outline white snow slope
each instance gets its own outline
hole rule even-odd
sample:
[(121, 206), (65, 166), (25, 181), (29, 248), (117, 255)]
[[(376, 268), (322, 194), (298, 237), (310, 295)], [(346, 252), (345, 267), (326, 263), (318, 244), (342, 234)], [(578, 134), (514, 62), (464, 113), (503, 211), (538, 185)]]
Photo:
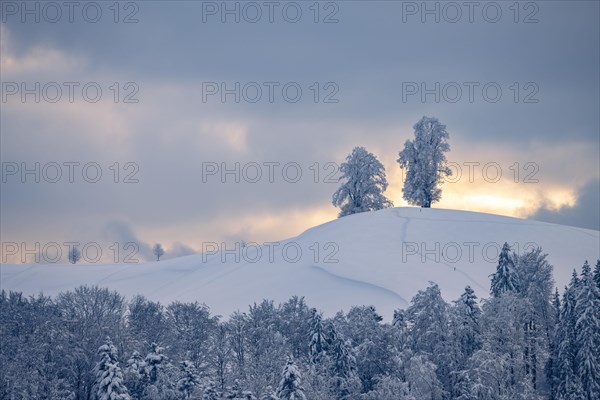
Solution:
[[(309, 305), (322, 310), (328, 315), (355, 305), (372, 305), (389, 320), (395, 308), (405, 308), (417, 291), (427, 287), (429, 280), (438, 283), (447, 301), (456, 299), (469, 284), (479, 297), (488, 297), (490, 276), (495, 270), (498, 251), (506, 240), (517, 251), (540, 245), (554, 268), (555, 284), (561, 289), (568, 281), (573, 268), (579, 269), (586, 259), (593, 265), (600, 256), (600, 232), (591, 230), (495, 215), (442, 209), (393, 208), (348, 216), (310, 229), (298, 236), (269, 246), (248, 245), (245, 249), (235, 253), (198, 254), (164, 261), (135, 264), (97, 265), (0, 265), (0, 289), (52, 295), (86, 284), (111, 288), (128, 297), (138, 294), (166, 303), (176, 300), (204, 302), (215, 313), (226, 317), (236, 310), (246, 311), (248, 305), (266, 298), (281, 302), (294, 295), (304, 296)], [(299, 248), (303, 254), (296, 261)]]

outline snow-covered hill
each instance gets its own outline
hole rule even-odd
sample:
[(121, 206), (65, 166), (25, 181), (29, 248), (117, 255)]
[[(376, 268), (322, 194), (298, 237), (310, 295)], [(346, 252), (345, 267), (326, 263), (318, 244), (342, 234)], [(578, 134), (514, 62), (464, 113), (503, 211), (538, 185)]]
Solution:
[(389, 319), (395, 308), (405, 307), (418, 290), (423, 289), (432, 281), (438, 283), (446, 300), (455, 300), (467, 285), (471, 285), (479, 297), (487, 297), (489, 289), (489, 275), (494, 272), (498, 252), (505, 240), (519, 251), (538, 245), (549, 255), (548, 259), (553, 266), (556, 283), (560, 288), (567, 283), (574, 267), (580, 268), (586, 259), (593, 263), (600, 257), (600, 232), (572, 227), (481, 213), (438, 209), (395, 208), (345, 217), (310, 229), (295, 238), (259, 247), (251, 244), (237, 252), (219, 253), (214, 251), (160, 262), (108, 265), (1, 265), (0, 284), (1, 289), (53, 295), (83, 284), (96, 284), (114, 289), (127, 296), (139, 293), (151, 299), (167, 303), (174, 300), (205, 302), (215, 313), (227, 316), (235, 310), (245, 310), (250, 303), (267, 298), (283, 302), (293, 295), (305, 296), (309, 304), (330, 314), (353, 305), (370, 304)]

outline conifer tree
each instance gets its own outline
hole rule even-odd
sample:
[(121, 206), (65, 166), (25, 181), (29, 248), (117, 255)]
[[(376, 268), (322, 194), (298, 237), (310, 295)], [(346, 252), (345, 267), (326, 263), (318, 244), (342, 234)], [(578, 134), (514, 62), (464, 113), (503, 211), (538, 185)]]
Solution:
[(163, 354), (164, 348), (153, 342), (150, 346), (150, 351), (145, 359), (146, 369), (146, 373), (151, 384), (157, 383), (159, 371), (163, 369), (164, 365), (167, 361), (167, 357)]
[(306, 400), (306, 397), (304, 393), (304, 389), (301, 385), (301, 375), (292, 357), (288, 357), (287, 363), (283, 369), (281, 380), (279, 384), (277, 396), (278, 396), (280, 400)]
[(470, 286), (466, 286), (465, 290), (459, 299), (455, 303), (456, 333), (456, 340), (460, 343), (456, 343), (460, 348), (463, 357), (468, 357), (481, 346), (481, 331), (480, 326), (481, 310), (477, 302), (477, 297)]
[(200, 382), (198, 372), (194, 364), (190, 361), (187, 360), (180, 363), (181, 377), (177, 383), (177, 388), (182, 394), (184, 399), (191, 399), (196, 386), (198, 386)]
[(581, 379), (581, 384), (585, 400), (600, 399), (600, 291), (594, 283), (589, 265), (586, 261), (582, 269), (581, 285), (577, 297), (575, 307), (575, 312), (577, 319), (575, 326), (577, 351), (576, 356), (579, 366), (578, 375)]
[(578, 375), (579, 365), (577, 358), (576, 327), (577, 318), (575, 309), (576, 307), (576, 293), (579, 283), (575, 270), (569, 286), (565, 288), (561, 305), (560, 319), (557, 330), (557, 337), (556, 339), (558, 347), (557, 352), (558, 356), (557, 360), (559, 373), (557, 392), (557, 398), (561, 400), (567, 400), (577, 398), (582, 398), (583, 394), (581, 385), (581, 381)]
[(557, 398), (557, 391), (560, 377), (558, 354), (559, 343), (558, 340), (558, 325), (560, 321), (560, 309), (561, 311), (560, 295), (557, 287), (553, 296), (552, 305), (552, 310), (553, 326), (550, 333), (549, 352), (549, 357), (546, 366), (546, 374), (547, 380), (550, 386), (550, 399), (553, 400)]
[(510, 246), (505, 242), (499, 255), (498, 263), (496, 271), (492, 276), (491, 287), (491, 294), (495, 297), (500, 297), (503, 293), (510, 292), (518, 292), (518, 283), (514, 260), (510, 252)]
[(311, 311), (310, 322), (309, 320), (310, 328), (310, 343), (309, 343), (311, 362), (316, 363), (320, 361), (321, 355), (325, 350), (326, 344), (326, 336), (321, 316), (319, 314), (316, 309), (312, 308)]
[(210, 380), (204, 389), (203, 393), (202, 400), (217, 400), (221, 398), (218, 391), (216, 390), (215, 383), (211, 380)]
[(265, 391), (265, 394), (262, 396), (260, 400), (279, 400), (276, 394), (272, 388), (271, 386), (268, 386)]
[(596, 262), (593, 275), (593, 279), (598, 289), (600, 289), (600, 259)]
[(124, 382), (123, 373), (121, 369), (118, 365), (117, 355), (117, 351), (111, 340), (107, 339), (106, 343), (101, 346), (98, 351), (100, 359), (95, 368), (96, 382), (95, 381), (96, 393), (97, 400), (131, 400)]

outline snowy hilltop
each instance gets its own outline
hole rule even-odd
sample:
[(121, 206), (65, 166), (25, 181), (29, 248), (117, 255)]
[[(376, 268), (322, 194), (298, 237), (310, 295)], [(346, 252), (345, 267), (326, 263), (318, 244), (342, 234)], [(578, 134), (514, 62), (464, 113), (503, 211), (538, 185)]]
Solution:
[(356, 305), (373, 305), (387, 319), (391, 319), (394, 309), (407, 307), (412, 297), (432, 281), (439, 285), (443, 297), (449, 301), (459, 297), (469, 284), (480, 298), (488, 297), (490, 288), (490, 275), (495, 272), (500, 251), (506, 241), (514, 252), (522, 253), (540, 246), (553, 266), (556, 286), (561, 289), (570, 279), (573, 268), (578, 267), (586, 260), (593, 262), (600, 257), (600, 232), (578, 228), (496, 215), (462, 211), (424, 208), (388, 208), (378, 211), (355, 214), (314, 227), (295, 237), (278, 242), (217, 245), (205, 246), (205, 253), (156, 262), (134, 264), (46, 265), (2, 265), (0, 273), (1, 289), (36, 294), (54, 295), (81, 285), (96, 285), (113, 289), (126, 296), (141, 294), (150, 299), (167, 303), (174, 301), (198, 301), (207, 305), (214, 313), (226, 316), (264, 298), (284, 302), (294, 295), (302, 296), (329, 315)]

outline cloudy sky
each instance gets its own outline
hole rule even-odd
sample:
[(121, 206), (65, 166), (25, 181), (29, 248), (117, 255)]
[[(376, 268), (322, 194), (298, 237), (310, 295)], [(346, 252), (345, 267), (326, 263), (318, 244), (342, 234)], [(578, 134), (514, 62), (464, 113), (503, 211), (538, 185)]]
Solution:
[(412, 126), (424, 115), (438, 117), (450, 133), (452, 181), (444, 183), (442, 199), (435, 207), (495, 213), (599, 229), (600, 127), (600, 55), (599, 2), (593, 1), (481, 2), (429, 2), (377, 1), (218, 2), (184, 1), (80, 2), (70, 7), (62, 2), (2, 2), (1, 43), (1, 156), (2, 160), (1, 223), (2, 242), (38, 243), (78, 241), (137, 242), (144, 257), (153, 243), (161, 241), (171, 257), (199, 250), (204, 242), (263, 241), (284, 239), (337, 216), (330, 197), (337, 187), (335, 168), (355, 146), (364, 146), (384, 163), (390, 185), (386, 193), (396, 206), (406, 206), (401, 193), (403, 174), (396, 161), (405, 141), (413, 136)]

